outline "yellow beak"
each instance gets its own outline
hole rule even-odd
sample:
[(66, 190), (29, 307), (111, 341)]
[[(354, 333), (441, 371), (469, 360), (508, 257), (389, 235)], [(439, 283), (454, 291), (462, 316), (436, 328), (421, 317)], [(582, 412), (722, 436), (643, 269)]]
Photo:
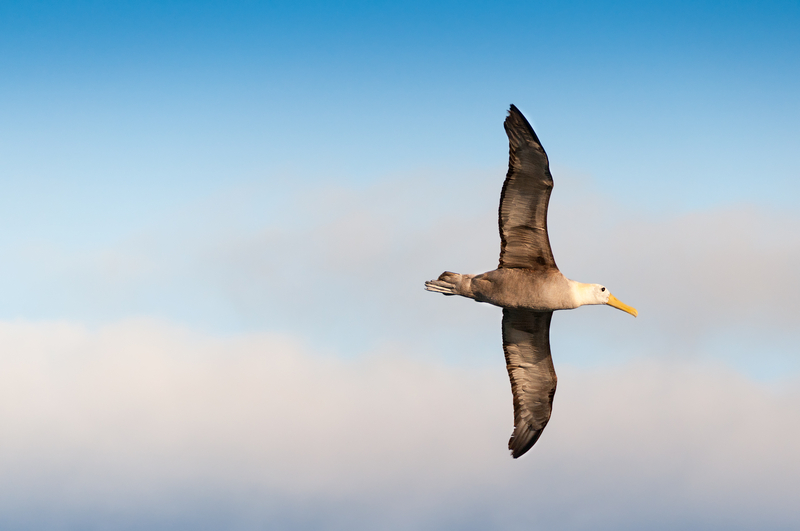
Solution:
[(609, 293), (608, 305), (612, 306), (628, 313), (636, 317), (638, 316), (638, 311), (634, 308), (625, 304), (620, 301), (615, 297)]

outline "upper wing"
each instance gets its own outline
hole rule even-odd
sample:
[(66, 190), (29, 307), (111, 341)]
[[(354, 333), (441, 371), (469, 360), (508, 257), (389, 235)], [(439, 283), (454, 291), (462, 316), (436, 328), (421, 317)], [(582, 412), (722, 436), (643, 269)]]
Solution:
[(501, 241), (501, 248), (499, 268), (557, 268), (551, 249), (547, 232), (547, 212), (549, 199), (553, 185), (547, 156), (530, 124), (515, 106), (511, 105), (508, 116), (504, 124), (509, 140), (509, 168), (502, 190), (499, 211), (499, 225)]
[(514, 430), (509, 442), (509, 449), (515, 459), (529, 450), (538, 439), (550, 418), (557, 380), (550, 352), (549, 339), (549, 330), (552, 312), (538, 312), (530, 310), (505, 308), (503, 312), (502, 333), (505, 356), (512, 389), (514, 409)]

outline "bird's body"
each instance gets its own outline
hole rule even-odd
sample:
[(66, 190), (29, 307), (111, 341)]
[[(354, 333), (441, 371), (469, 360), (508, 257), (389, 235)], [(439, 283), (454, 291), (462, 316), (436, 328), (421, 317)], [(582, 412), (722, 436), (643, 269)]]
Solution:
[(447, 295), (457, 295), (503, 307), (503, 344), (514, 400), (515, 428), (508, 446), (515, 458), (525, 453), (538, 439), (549, 420), (557, 381), (550, 354), (549, 329), (553, 311), (570, 309), (589, 304), (607, 304), (637, 316), (636, 310), (620, 302), (601, 285), (580, 283), (566, 278), (556, 266), (547, 234), (547, 208), (553, 184), (547, 156), (531, 126), (513, 104), (504, 125), (509, 139), (510, 148), (509, 169), (501, 194), (499, 217), (501, 248), (499, 268), (477, 275), (445, 272), (436, 280), (426, 282), (425, 289)]
[(437, 281), (442, 282), (452, 282), (455, 286), (456, 294), (505, 308), (516, 309), (527, 309), (537, 311), (545, 311), (573, 309), (583, 305), (584, 285), (569, 279), (556, 269), (499, 268), (479, 275), (462, 275), (446, 272)]

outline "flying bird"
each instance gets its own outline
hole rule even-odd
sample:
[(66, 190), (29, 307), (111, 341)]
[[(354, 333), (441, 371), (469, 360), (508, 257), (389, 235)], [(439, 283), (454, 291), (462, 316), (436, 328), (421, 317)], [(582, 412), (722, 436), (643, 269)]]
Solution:
[(602, 285), (581, 283), (566, 278), (557, 268), (550, 245), (547, 229), (547, 209), (553, 185), (548, 158), (531, 125), (515, 106), (511, 105), (504, 125), (509, 141), (509, 167), (500, 197), (499, 228), (501, 243), (499, 266), (495, 270), (476, 275), (445, 272), (438, 279), (425, 282), (425, 290), (451, 295), (457, 295), (503, 307), (502, 334), (503, 347), (513, 395), (514, 415), (514, 430), (507, 446), (513, 457), (518, 458), (527, 452), (539, 438), (550, 418), (557, 380), (550, 352), (549, 331), (553, 311), (572, 309), (585, 305), (606, 304), (637, 316), (637, 310), (619, 301)]

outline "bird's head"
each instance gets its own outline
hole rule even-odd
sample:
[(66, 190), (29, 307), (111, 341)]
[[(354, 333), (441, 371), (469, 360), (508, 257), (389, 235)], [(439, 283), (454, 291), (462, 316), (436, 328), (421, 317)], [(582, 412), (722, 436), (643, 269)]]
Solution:
[(582, 294), (585, 301), (584, 304), (606, 304), (626, 312), (637, 318), (639, 312), (634, 308), (625, 304), (620, 301), (609, 292), (607, 288), (599, 284), (586, 284), (582, 286)]

